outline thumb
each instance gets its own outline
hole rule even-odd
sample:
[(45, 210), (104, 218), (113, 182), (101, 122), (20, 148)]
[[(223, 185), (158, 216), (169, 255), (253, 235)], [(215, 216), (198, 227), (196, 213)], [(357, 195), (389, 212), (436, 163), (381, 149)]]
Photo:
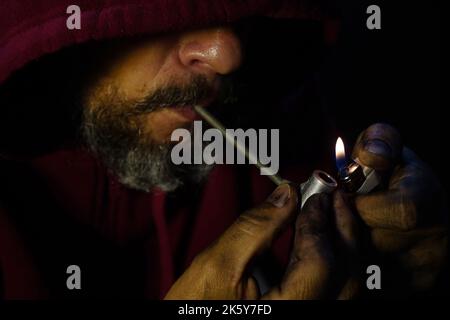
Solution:
[(274, 239), (283, 228), (295, 217), (297, 204), (297, 197), (295, 189), (288, 184), (284, 184), (277, 187), (267, 200), (258, 207), (249, 210), (240, 215), (236, 221), (228, 228), (211, 248), (209, 253), (215, 258), (216, 263), (220, 264), (218, 267), (222, 270), (228, 270), (238, 277), (243, 274), (249, 262), (256, 256), (264, 250), (269, 247)]
[(397, 129), (387, 124), (378, 123), (371, 126), (363, 132), (359, 136), (353, 151), (353, 158), (358, 158), (360, 162), (364, 165), (380, 171), (386, 171), (391, 169), (396, 165), (400, 158), (402, 150), (402, 144), (401, 137)]
[(253, 277), (249, 277), (247, 281), (247, 284), (245, 292), (245, 299), (248, 300), (258, 300), (260, 297), (260, 290), (257, 282), (255, 278)]

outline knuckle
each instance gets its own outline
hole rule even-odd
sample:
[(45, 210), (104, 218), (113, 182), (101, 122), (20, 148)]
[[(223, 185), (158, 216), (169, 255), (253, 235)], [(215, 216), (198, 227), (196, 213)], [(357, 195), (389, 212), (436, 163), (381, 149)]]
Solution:
[(267, 208), (259, 208), (257, 209), (251, 209), (245, 212), (238, 217), (236, 221), (236, 225), (240, 231), (253, 236), (257, 233), (268, 228), (282, 228), (278, 220), (286, 218), (283, 213), (275, 215), (271, 214), (271, 211)]
[(259, 226), (262, 224), (271, 223), (273, 219), (272, 218), (269, 214), (267, 214), (266, 210), (265, 210), (252, 209), (248, 210), (242, 214), (237, 218), (237, 222), (241, 224), (248, 224), (254, 226)]
[(236, 224), (238, 232), (233, 233), (233, 240), (239, 240), (235, 238), (242, 234), (246, 234), (252, 237), (255, 236), (258, 231), (262, 225), (270, 223), (269, 219), (265, 218), (260, 215), (256, 215), (249, 211), (239, 216), (236, 221)]

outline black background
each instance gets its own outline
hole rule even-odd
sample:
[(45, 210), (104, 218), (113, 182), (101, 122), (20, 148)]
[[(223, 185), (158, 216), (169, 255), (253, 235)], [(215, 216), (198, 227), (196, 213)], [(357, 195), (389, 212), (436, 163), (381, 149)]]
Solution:
[(368, 30), (365, 26), (365, 8), (373, 2), (363, 1), (356, 6), (353, 1), (346, 1), (342, 11), (344, 14), (342, 36), (340, 44), (324, 69), (329, 100), (337, 116), (339, 127), (346, 127), (348, 134), (352, 135), (374, 121), (386, 121), (397, 127), (402, 134), (406, 145), (410, 146), (424, 159), (440, 172), (444, 172), (442, 152), (447, 144), (442, 136), (443, 115), (441, 111), (440, 88), (440, 33), (439, 18), (442, 9), (433, 1), (375, 1), (381, 7), (382, 19), (382, 30)]
[[(322, 23), (285, 21), (273, 23), (265, 20), (255, 22), (253, 36), (247, 43), (246, 64), (236, 76), (239, 100), (235, 107), (225, 110), (224, 122), (231, 127), (241, 127), (281, 128), (281, 164), (301, 164), (302, 158), (312, 167), (320, 166), (317, 159), (326, 160), (325, 166), (332, 167), (334, 146), (336, 135), (323, 133), (330, 131), (342, 136), (350, 148), (359, 133), (371, 124), (378, 122), (388, 122), (399, 129), (406, 145), (416, 151), (435, 171), (448, 191), (444, 153), (448, 144), (444, 136), (445, 119), (442, 110), (441, 93), (440, 16), (442, 9), (437, 2), (399, 1), (342, 1), (335, 9), (341, 27), (337, 43), (333, 45), (324, 45), (321, 39), (323, 32)], [(21, 105), (31, 110), (21, 109), (18, 116), (22, 124), (19, 128), (12, 118), (4, 116), (0, 128), (1, 136), (10, 138), (11, 126), (16, 130), (16, 141), (8, 142), (16, 147), (21, 138), (28, 143), (35, 145), (29, 138), (34, 136), (37, 142), (52, 139), (63, 140), (63, 135), (54, 135), (54, 131), (61, 132), (71, 129), (57, 118), (72, 119), (58, 107), (60, 101), (67, 102), (67, 96), (59, 97), (54, 92), (66, 92), (48, 84), (44, 79), (64, 79), (50, 76), (52, 72), (78, 72), (80, 64), (75, 57), (72, 70), (62, 68), (54, 60), (50, 69), (45, 63), (35, 67), (42, 71), (34, 78), (29, 78), (33, 86), (24, 86), (33, 91), (26, 95), (19, 89), (18, 95), (25, 99)], [(382, 30), (368, 30), (366, 26), (366, 9), (372, 3), (381, 7)], [(38, 100), (30, 104), (28, 100), (38, 92), (55, 100), (53, 107)], [(65, 65), (68, 60), (62, 55), (59, 61)], [(20, 117), (24, 113), (30, 115), (27, 120)], [(64, 85), (72, 89), (74, 81)], [(12, 80), (12, 85), (17, 80), (21, 89), (19, 77)], [(46, 85), (49, 90), (44, 90), (39, 85)], [(49, 113), (42, 112), (47, 106)], [(35, 130), (34, 125), (38, 125), (40, 130)], [(12, 95), (11, 101), (18, 98)], [(33, 112), (40, 117), (35, 119)]]
[[(292, 164), (328, 169), (334, 167), (334, 145), (338, 134), (342, 136), (348, 149), (352, 147), (359, 133), (373, 123), (380, 122), (390, 123), (400, 130), (405, 144), (418, 153), (437, 173), (446, 187), (444, 154), (447, 144), (443, 136), (445, 122), (441, 100), (440, 14), (442, 10), (437, 1), (343, 1), (332, 5), (331, 16), (339, 21), (340, 26), (336, 44), (323, 44), (323, 22), (300, 21), (273, 21), (266, 19), (252, 19), (237, 24), (251, 29), (245, 41), (245, 58), (243, 66), (235, 76), (237, 102), (221, 110), (221, 118), (228, 127), (280, 128), (280, 156), (282, 166)], [(79, 90), (85, 75), (101, 62), (91, 60), (100, 46), (90, 43), (47, 56), (16, 73), (0, 90), (4, 108), (0, 122), (0, 147), (3, 153), (42, 153), (58, 147), (70, 138), (77, 126), (72, 119), (77, 119)], [(366, 28), (367, 6), (377, 4), (381, 9), (381, 30), (370, 30)]]
[[(343, 136), (347, 149), (352, 147), (359, 133), (373, 123), (380, 122), (388, 123), (399, 129), (405, 145), (412, 149), (436, 171), (445, 187), (449, 187), (445, 177), (444, 154), (447, 143), (443, 137), (444, 116), (441, 107), (441, 94), (440, 19), (441, 9), (437, 2), (399, 1), (345, 1), (334, 6), (334, 17), (338, 17), (340, 25), (337, 42), (331, 45), (323, 43), (323, 23), (289, 21), (272, 23), (267, 21), (257, 22), (246, 48), (246, 63), (238, 75), (239, 101), (236, 105), (239, 110), (229, 108), (226, 124), (232, 126), (271, 128), (280, 128), (281, 150), (281, 161), (285, 164), (302, 162), (306, 158), (308, 163), (326, 159), (325, 168), (332, 168), (334, 145), (337, 135)], [(367, 15), (366, 10), (370, 4), (377, 4), (381, 9), (381, 30), (369, 30), (366, 26)], [(330, 129), (335, 135), (322, 135)]]

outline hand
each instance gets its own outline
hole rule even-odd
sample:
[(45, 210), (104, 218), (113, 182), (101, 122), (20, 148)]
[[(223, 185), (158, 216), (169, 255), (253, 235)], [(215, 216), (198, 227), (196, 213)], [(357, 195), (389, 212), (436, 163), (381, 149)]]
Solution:
[(363, 164), (390, 175), (386, 189), (366, 195), (360, 195), (355, 198), (356, 209), (361, 218), (370, 229), (371, 241), (373, 246), (382, 257), (386, 257), (397, 270), (390, 280), (401, 282), (400, 278), (406, 279), (407, 286), (401, 289), (405, 292), (423, 292), (432, 288), (439, 273), (443, 268), (447, 251), (447, 236), (445, 223), (447, 214), (443, 191), (436, 177), (426, 165), (408, 148), (403, 148), (399, 133), (393, 127), (383, 124), (375, 124), (362, 133), (359, 137), (354, 150), (353, 157), (358, 157)]
[[(334, 250), (332, 246), (332, 231), (330, 215), (332, 206), (327, 195), (317, 195), (310, 198), (296, 221), (296, 233), (290, 262), (282, 282), (261, 298), (256, 280), (250, 276), (251, 263), (258, 254), (269, 248), (276, 235), (294, 220), (297, 214), (297, 196), (294, 188), (287, 183), (278, 187), (263, 204), (242, 214), (222, 235), (219, 239), (195, 258), (191, 265), (175, 283), (167, 294), (166, 299), (315, 299), (327, 296), (332, 286), (335, 268)], [(337, 195), (334, 203), (343, 208), (336, 217), (338, 234), (345, 246), (354, 247), (354, 222), (351, 213), (343, 203), (343, 199)], [(352, 289), (352, 281), (343, 283), (343, 297), (348, 296)]]

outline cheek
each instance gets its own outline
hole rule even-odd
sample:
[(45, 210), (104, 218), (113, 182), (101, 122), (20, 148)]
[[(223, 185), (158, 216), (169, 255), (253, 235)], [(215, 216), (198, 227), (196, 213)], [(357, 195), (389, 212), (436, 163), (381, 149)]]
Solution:
[(159, 64), (162, 58), (155, 55), (147, 55), (148, 59), (145, 59), (145, 56), (135, 57), (131, 58), (122, 65), (117, 71), (112, 74), (112, 78), (117, 87), (120, 88), (121, 95), (122, 93), (125, 99), (137, 99), (145, 95), (150, 90), (151, 84), (159, 71)]
[(168, 68), (167, 66), (172, 64), (172, 43), (168, 40), (160, 40), (130, 49), (127, 54), (125, 54), (112, 63), (107, 78), (114, 83), (126, 99), (139, 99), (146, 95), (165, 80)]

